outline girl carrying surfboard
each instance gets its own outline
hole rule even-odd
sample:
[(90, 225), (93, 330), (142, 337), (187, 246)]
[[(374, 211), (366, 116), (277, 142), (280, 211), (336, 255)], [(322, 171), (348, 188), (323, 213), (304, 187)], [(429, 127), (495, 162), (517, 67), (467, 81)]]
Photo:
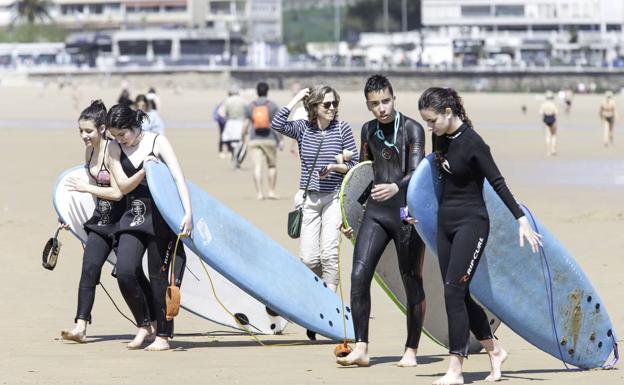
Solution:
[(508, 354), (494, 338), (485, 312), (472, 298), (469, 292), (469, 285), (486, 245), (489, 233), (489, 218), (483, 198), (483, 183), (486, 178), (518, 222), (520, 245), (523, 246), (526, 238), (534, 253), (538, 251), (540, 237), (534, 230), (513, 197), (494, 161), (488, 146), (474, 129), (465, 111), (462, 100), (456, 91), (450, 88), (433, 87), (426, 90), (420, 97), (418, 106), (422, 117), (433, 136), (433, 146), (439, 171), (444, 184), (439, 205), (437, 246), (440, 266), (444, 282), (444, 291), (449, 329), (449, 369), (443, 377), (433, 383), (437, 385), (463, 384), (462, 365), (468, 351), (468, 343), (471, 330), (489, 354), (492, 370), (485, 380), (498, 381), (501, 377), (501, 367)]

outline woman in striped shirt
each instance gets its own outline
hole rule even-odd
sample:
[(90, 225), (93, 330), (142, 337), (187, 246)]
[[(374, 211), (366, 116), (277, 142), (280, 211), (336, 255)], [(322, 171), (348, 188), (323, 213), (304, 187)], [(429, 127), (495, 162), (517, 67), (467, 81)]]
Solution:
[[(303, 218), (301, 232), (300, 257), (305, 264), (322, 277), (328, 288), (335, 291), (338, 283), (338, 254), (339, 226), (341, 222), (341, 213), (338, 194), (345, 173), (358, 163), (358, 153), (350, 125), (337, 119), (338, 115), (339, 95), (333, 88), (323, 85), (318, 85), (311, 89), (307, 88), (300, 90), (287, 105), (279, 110), (272, 122), (272, 128), (281, 133), (296, 140), (298, 144), (301, 167), (301, 175), (299, 183), (299, 191), (295, 198), (295, 206), (303, 206)], [(292, 108), (302, 100), (308, 115), (308, 120), (303, 119), (291, 121), (287, 120)], [(310, 178), (307, 197), (303, 203), (303, 194)], [(349, 159), (343, 159), (343, 152), (352, 155)], [(318, 160), (313, 165), (318, 152)]]

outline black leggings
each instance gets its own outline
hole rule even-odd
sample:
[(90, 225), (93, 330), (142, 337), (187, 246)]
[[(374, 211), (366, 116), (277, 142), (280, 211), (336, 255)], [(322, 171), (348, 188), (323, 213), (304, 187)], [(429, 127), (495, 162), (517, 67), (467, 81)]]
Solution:
[(371, 308), (371, 301), (370, 288), (376, 267), (384, 251), (390, 240), (394, 240), (398, 257), (399, 267), (406, 293), (407, 301), (407, 334), (406, 347), (416, 349), (419, 343), (425, 311), (425, 297), (422, 278), (422, 269), (424, 250), (424, 245), (412, 225), (406, 225), (402, 223), (399, 214), (399, 207), (388, 207), (376, 205), (370, 200), (361, 226), (355, 246), (351, 279), (351, 302), (356, 342), (368, 342), (369, 319)]
[(458, 208), (448, 211), (440, 211), (437, 242), (440, 267), (444, 284), (444, 291), (449, 331), (449, 353), (467, 358), (470, 330), (479, 341), (493, 338), (486, 312), (472, 298), (469, 292), (469, 286), (487, 242), (489, 231), (489, 220), (483, 212), (476, 213)]
[[(99, 234), (90, 230), (85, 246), (83, 256), (82, 269), (79, 286), (77, 311), (74, 323), (79, 319), (91, 322), (91, 313), (95, 298), (96, 286), (100, 281), (102, 267), (113, 248), (113, 238)], [(144, 290), (149, 289), (149, 282), (142, 272), (139, 276), (139, 283)]]
[[(156, 237), (141, 233), (120, 233), (118, 244), (117, 278), (120, 290), (133, 315), (138, 326), (148, 326), (151, 320), (156, 320), (157, 328), (156, 335), (163, 337), (173, 337), (173, 321), (166, 321), (166, 308), (165, 297), (168, 284), (167, 269), (161, 270), (165, 257), (172, 251), (173, 243), (169, 240)], [(144, 292), (139, 279), (143, 276), (142, 265), (142, 259), (146, 249), (148, 256), (148, 267), (150, 282), (150, 290)]]

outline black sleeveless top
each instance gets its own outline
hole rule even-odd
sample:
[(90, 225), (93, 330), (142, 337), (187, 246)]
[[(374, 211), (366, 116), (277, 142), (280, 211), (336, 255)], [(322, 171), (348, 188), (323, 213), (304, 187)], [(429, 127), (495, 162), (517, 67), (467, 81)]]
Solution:
[[(120, 220), (118, 233), (129, 232), (138, 232), (161, 238), (170, 239), (175, 236), (162, 217), (155, 204), (151, 195), (146, 179), (144, 178), (137, 187), (126, 195), (125, 206), (125, 210)], [(134, 166), (119, 144), (121, 150), (120, 157), (120, 163), (126, 175), (130, 177), (140, 171), (143, 167), (143, 162), (137, 167)], [(154, 155), (154, 149), (156, 140), (159, 135), (155, 135), (152, 150), (149, 155)]]
[[(84, 228), (87, 233), (92, 231), (106, 237), (111, 236), (118, 230), (118, 223), (125, 209), (125, 204), (122, 200), (118, 202), (97, 197), (95, 209), (91, 218), (85, 223)], [(89, 160), (85, 165), (87, 173), (91, 179), (93, 179), (98, 187), (110, 187), (110, 174), (105, 164), (106, 153), (108, 145), (110, 141), (106, 139), (106, 144), (104, 150), (104, 157), (97, 175), (94, 176), (91, 172), (90, 164), (94, 153), (94, 149), (92, 149)]]

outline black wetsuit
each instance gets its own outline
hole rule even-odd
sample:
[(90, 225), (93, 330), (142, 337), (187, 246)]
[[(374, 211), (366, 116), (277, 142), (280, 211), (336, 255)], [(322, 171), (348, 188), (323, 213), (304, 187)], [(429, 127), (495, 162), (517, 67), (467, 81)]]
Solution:
[(479, 341), (493, 338), (485, 311), (472, 299), (469, 291), (469, 285), (487, 242), (489, 231), (489, 219), (483, 196), (483, 186), (485, 177), (508, 208), (517, 219), (524, 215), (508, 188), (493, 159), (489, 147), (483, 140), (469, 125), (464, 123), (453, 135), (435, 138), (436, 146), (441, 149), (438, 163), (444, 183), (438, 214), (438, 254), (442, 275), (449, 329), (449, 353), (466, 357), (471, 330)]
[[(145, 178), (135, 189), (126, 195), (126, 202), (125, 211), (119, 222), (118, 239), (118, 247), (117, 278), (122, 295), (132, 312), (138, 326), (147, 326), (151, 320), (155, 319), (157, 323), (157, 335), (164, 337), (173, 337), (173, 321), (166, 321), (166, 312), (165, 295), (168, 282), (168, 265), (171, 260), (177, 235), (168, 227), (157, 208), (151, 194)], [(139, 279), (142, 274), (142, 257), (147, 249), (148, 264), (151, 292), (147, 295), (141, 288)], [(136, 168), (120, 147), (120, 163), (126, 175), (130, 177), (142, 169), (143, 163)], [(184, 248), (179, 245), (176, 266), (176, 285), (180, 285), (185, 262)], [(151, 156), (153, 151), (158, 134), (155, 136)]]
[(356, 342), (368, 342), (368, 328), (371, 305), (370, 286), (379, 260), (390, 240), (394, 240), (397, 253), (400, 271), (407, 296), (407, 334), (406, 347), (417, 349), (422, 328), (425, 307), (422, 277), (422, 267), (424, 251), (424, 244), (416, 232), (413, 225), (404, 224), (400, 217), (400, 208), (406, 206), (406, 193), (410, 178), (417, 165), (423, 159), (425, 138), (422, 126), (411, 118), (400, 115), (396, 140), (394, 141), (394, 122), (379, 125), (376, 119), (363, 124), (361, 136), (361, 161), (373, 160), (374, 184), (396, 183), (400, 191), (390, 199), (382, 202), (377, 202), (371, 198), (367, 200), (365, 213), (355, 245), (351, 281), (351, 302)]
[[(75, 321), (79, 319), (91, 322), (91, 311), (94, 303), (96, 287), (100, 280), (102, 267), (113, 248), (114, 235), (118, 228), (118, 223), (125, 206), (123, 202), (117, 202), (100, 198), (97, 198), (93, 216), (84, 224), (84, 228), (88, 235), (87, 241), (84, 247), (81, 276), (79, 285), (77, 310)], [(92, 149), (89, 159), (85, 166), (88, 176), (100, 187), (110, 187), (110, 176), (109, 171), (103, 161), (96, 175), (92, 175), (90, 166), (94, 153)], [(105, 144), (103, 160), (105, 159), (109, 141)]]

